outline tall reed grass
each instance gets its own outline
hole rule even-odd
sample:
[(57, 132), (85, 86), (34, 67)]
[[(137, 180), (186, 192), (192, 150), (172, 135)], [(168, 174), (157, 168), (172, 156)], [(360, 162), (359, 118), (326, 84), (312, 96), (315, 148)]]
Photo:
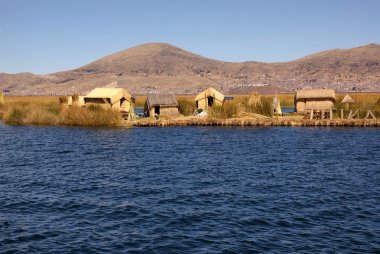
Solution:
[(23, 102), (7, 105), (5, 110), (4, 119), (5, 122), (11, 124), (23, 124), (46, 125), (54, 125), (59, 123), (59, 115), (61, 112), (62, 108), (59, 104), (53, 103), (36, 103), (38, 104), (32, 103)]
[(341, 101), (343, 99), (338, 97), (333, 107), (337, 109), (336, 114), (337, 117), (340, 117), (340, 113), (341, 109), (343, 109), (346, 115), (352, 110), (353, 112), (357, 110), (359, 110), (359, 117), (363, 119), (367, 113), (369, 109), (374, 114), (376, 118), (380, 118), (380, 104), (376, 103), (371, 97), (367, 100), (364, 98), (359, 99), (361, 100), (356, 100), (353, 98), (356, 102), (352, 104), (342, 104)]
[(246, 112), (255, 113), (271, 117), (272, 115), (273, 117), (272, 102), (272, 98), (268, 97), (261, 97), (260, 102), (256, 103), (250, 103), (249, 104), (248, 99), (244, 100), (242, 104), (244, 107), (244, 111)]
[(117, 111), (110, 109), (105, 109), (95, 106), (91, 106), (87, 108), (71, 106), (73, 107), (66, 107), (56, 103), (13, 103), (6, 106), (5, 112), (3, 117), (5, 122), (9, 124), (15, 124), (26, 125), (30, 124), (37, 125), (60, 125), (83, 126), (120, 126), (123, 121), (121, 114)]
[(221, 106), (219, 105), (215, 105), (207, 111), (210, 118), (230, 118), (238, 114), (238, 107), (237, 103), (230, 101), (225, 101)]
[(60, 121), (62, 125), (81, 126), (119, 126), (122, 124), (123, 120), (121, 115), (118, 111), (110, 109), (106, 109), (94, 107), (84, 108), (86, 107), (68, 107), (62, 112)]
[(180, 114), (185, 115), (183, 116), (188, 116), (193, 114), (196, 109), (196, 105), (195, 102), (187, 99), (181, 98), (183, 99), (178, 99), (179, 109)]

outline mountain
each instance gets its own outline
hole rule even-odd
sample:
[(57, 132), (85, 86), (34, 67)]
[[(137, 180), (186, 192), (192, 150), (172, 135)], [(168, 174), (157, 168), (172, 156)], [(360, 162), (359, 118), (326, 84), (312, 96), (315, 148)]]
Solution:
[(42, 75), (35, 75), (30, 73), (10, 74), (0, 73), (0, 88), (8, 90), (13, 94), (70, 94), (77, 92), (84, 94), (95, 87), (113, 86), (124, 87), (134, 94), (141, 94), (163, 92), (172, 92), (176, 94), (194, 94), (207, 87), (212, 86), (226, 93), (246, 93), (253, 90), (257, 90), (263, 93), (289, 91), (304, 87), (330, 87), (342, 92), (349, 91), (380, 91), (380, 45), (372, 44), (350, 49), (336, 49), (325, 51), (304, 57), (293, 61), (277, 63), (248, 62), (236, 63), (219, 61), (203, 57), (165, 43), (150, 43), (131, 48), (105, 57), (79, 68), (73, 70)]

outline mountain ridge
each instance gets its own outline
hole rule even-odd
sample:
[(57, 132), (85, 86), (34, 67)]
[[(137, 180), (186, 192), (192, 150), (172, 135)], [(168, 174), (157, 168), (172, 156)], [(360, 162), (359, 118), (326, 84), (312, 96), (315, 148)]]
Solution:
[(353, 91), (380, 91), (380, 45), (373, 43), (349, 49), (332, 49), (305, 56), (295, 60), (284, 62), (269, 63), (252, 61), (238, 62), (227, 62), (208, 58), (165, 43), (147, 43), (111, 54), (72, 70), (40, 75), (36, 75), (28, 72), (13, 74), (0, 73), (0, 89), (10, 90), (12, 94), (69, 94), (75, 92), (85, 93), (95, 87), (102, 86), (116, 86), (123, 87), (136, 94), (167, 92), (178, 94), (194, 94), (208, 86), (212, 86), (226, 93), (244, 93), (258, 88), (269, 87), (275, 87), (279, 91), (290, 91), (304, 87), (329, 87), (342, 92)]

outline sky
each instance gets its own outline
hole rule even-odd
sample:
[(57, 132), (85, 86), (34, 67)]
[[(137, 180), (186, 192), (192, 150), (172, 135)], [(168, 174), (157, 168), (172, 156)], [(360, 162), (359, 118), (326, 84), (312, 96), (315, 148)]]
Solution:
[(0, 72), (11, 73), (28, 72), (44, 74), (77, 68), (107, 55), (138, 45), (151, 42), (165, 42), (203, 56), (219, 60), (234, 62), (250, 61), (273, 62), (282, 62), (297, 59), (306, 55), (333, 48), (350, 48), (372, 43), (380, 43), (380, 0), (374, 0), (207, 0), (22, 0), (0, 0)]

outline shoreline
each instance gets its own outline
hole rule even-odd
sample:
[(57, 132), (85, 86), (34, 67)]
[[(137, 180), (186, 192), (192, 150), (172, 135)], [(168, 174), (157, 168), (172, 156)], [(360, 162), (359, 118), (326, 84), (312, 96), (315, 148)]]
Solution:
[(285, 119), (275, 119), (271, 118), (267, 119), (246, 119), (233, 118), (229, 119), (183, 119), (161, 120), (139, 121), (134, 121), (129, 124), (130, 126), (139, 127), (159, 127), (182, 126), (240, 126), (263, 127), (267, 126), (280, 127), (280, 126), (287, 127), (380, 127), (380, 120), (366, 119), (347, 119), (317, 120), (299, 119), (295, 120)]

